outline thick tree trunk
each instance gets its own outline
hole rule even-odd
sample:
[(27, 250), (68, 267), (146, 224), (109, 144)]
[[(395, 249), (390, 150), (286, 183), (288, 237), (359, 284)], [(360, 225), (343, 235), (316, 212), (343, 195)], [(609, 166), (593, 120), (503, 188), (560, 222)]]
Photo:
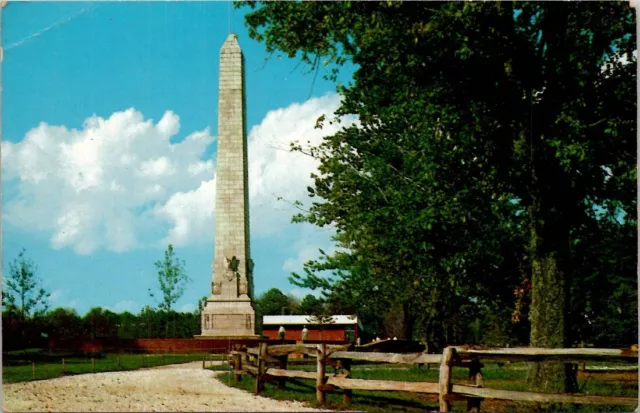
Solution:
[(415, 319), (412, 315), (409, 303), (405, 302), (402, 307), (403, 309), (404, 320), (403, 327), (403, 334), (402, 338), (409, 341), (413, 339), (413, 332)]
[(446, 334), (445, 329), (444, 322), (441, 315), (445, 312), (441, 301), (437, 301), (434, 303), (435, 309), (434, 314), (438, 314), (426, 322), (426, 335), (428, 351), (435, 354), (442, 353), (443, 349), (447, 346)]
[[(542, 221), (532, 214), (531, 237), (531, 259), (532, 275), (531, 280), (530, 339), (530, 346), (535, 347), (556, 348), (569, 347), (567, 317), (569, 285), (565, 274), (562, 270), (562, 259), (558, 256), (567, 252), (562, 249), (563, 239), (568, 239), (568, 228), (555, 221), (552, 230), (546, 232), (545, 237), (540, 237), (542, 225), (536, 225)], [(552, 393), (577, 392), (577, 383), (573, 366), (569, 364), (554, 362), (531, 363), (527, 379), (527, 387), (529, 391)]]
[[(565, 314), (564, 277), (557, 267), (556, 257), (551, 253), (544, 257), (532, 259), (532, 299), (530, 315), (531, 326), (530, 341), (531, 346), (538, 347), (564, 347), (565, 339)], [(565, 391), (564, 375), (564, 363), (533, 363), (530, 368), (527, 381), (528, 389), (532, 391), (555, 393), (561, 393)]]

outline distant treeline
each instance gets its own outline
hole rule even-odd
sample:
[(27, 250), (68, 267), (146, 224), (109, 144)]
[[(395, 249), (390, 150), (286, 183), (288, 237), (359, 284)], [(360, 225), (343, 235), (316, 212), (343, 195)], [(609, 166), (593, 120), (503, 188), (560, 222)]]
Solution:
[[(23, 316), (20, 311), (9, 308), (4, 310), (2, 315), (3, 331), (3, 351), (27, 348), (44, 348), (50, 345), (58, 347), (63, 346), (67, 343), (76, 343), (93, 339), (181, 338), (190, 338), (200, 333), (200, 319), (201, 309), (207, 299), (203, 298), (194, 312), (167, 311), (146, 306), (136, 314), (127, 311), (119, 313), (95, 306), (82, 317), (73, 309), (59, 307), (51, 310)], [(258, 332), (262, 330), (262, 315), (293, 314), (315, 314), (323, 311), (324, 307), (321, 300), (309, 295), (300, 300), (291, 295), (286, 295), (279, 290), (274, 288), (260, 295), (254, 302)]]
[(111, 339), (116, 338), (130, 339), (143, 338), (190, 338), (200, 333), (200, 312), (167, 312), (146, 307), (136, 315), (127, 311), (120, 313), (97, 307), (92, 309), (82, 317), (73, 309), (63, 308), (57, 308), (40, 315), (24, 318), (15, 313), (4, 311), (2, 316), (3, 330), (3, 351), (26, 348), (57, 346), (99, 338)]

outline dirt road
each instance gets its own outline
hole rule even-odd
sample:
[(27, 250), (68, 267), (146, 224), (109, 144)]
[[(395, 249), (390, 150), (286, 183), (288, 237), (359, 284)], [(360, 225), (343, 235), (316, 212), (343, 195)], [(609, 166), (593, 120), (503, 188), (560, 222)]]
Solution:
[(189, 363), (135, 371), (86, 374), (46, 380), (3, 385), (3, 406), (5, 411), (60, 411), (64, 412), (83, 411), (97, 412), (102, 411), (152, 412), (171, 411), (220, 411), (229, 412), (258, 411), (321, 411), (307, 407), (298, 402), (279, 401), (254, 395), (223, 384), (213, 376), (221, 373), (203, 369), (200, 362)]

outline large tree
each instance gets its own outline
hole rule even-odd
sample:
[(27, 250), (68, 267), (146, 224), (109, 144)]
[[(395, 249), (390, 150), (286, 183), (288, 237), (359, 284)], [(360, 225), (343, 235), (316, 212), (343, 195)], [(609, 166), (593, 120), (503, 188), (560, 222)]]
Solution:
[[(444, 122), (456, 117), (454, 113), (438, 113), (438, 107), (431, 105), (406, 68), (415, 68), (416, 62), (393, 61), (404, 58), (403, 47), (414, 45), (413, 38), (406, 39), (407, 18), (396, 5), (377, 4), (320, 3), (300, 5), (265, 4), (247, 17), (251, 34), (265, 41), (268, 49), (281, 48), (291, 55), (299, 48), (303, 60), (318, 62), (318, 56), (341, 63), (349, 58), (359, 66), (353, 87), (341, 89), (346, 98), (339, 113), (356, 113), (362, 123), (327, 138), (319, 148), (295, 148), (321, 161), (320, 172), (309, 194), (327, 201), (314, 203), (309, 214), (297, 218), (321, 225), (334, 224), (338, 231), (336, 240), (345, 250), (306, 265), (304, 277), (293, 278), (304, 286), (324, 288), (340, 298), (332, 301), (357, 303), (361, 318), (402, 303), (406, 337), (412, 338), (415, 322), (436, 348), (452, 341), (452, 319), (456, 319), (458, 309), (474, 295), (477, 303), (481, 296), (497, 297), (484, 292), (494, 287), (509, 286), (518, 275), (498, 257), (504, 249), (507, 263), (514, 254), (510, 251), (511, 228), (498, 224), (505, 210), (513, 209), (506, 196), (496, 200), (497, 206), (491, 206), (492, 193), (487, 190), (491, 177), (489, 173), (464, 165), (474, 157), (464, 153), (461, 139), (451, 140), (451, 131), (444, 132)], [(499, 240), (490, 249), (478, 242), (469, 244), (470, 234)], [(335, 272), (337, 282), (313, 275), (326, 270)], [(482, 274), (483, 282), (465, 283), (460, 281), (477, 274)], [(264, 36), (250, 29), (265, 27)], [(316, 25), (319, 30), (304, 30), (307, 24)], [(501, 283), (491, 283), (492, 279), (502, 278)], [(493, 262), (489, 268), (482, 268), (486, 262)]]
[[(294, 147), (320, 160), (320, 170), (309, 193), (317, 199), (308, 213), (297, 218), (322, 226), (332, 224), (337, 228), (336, 242), (346, 250), (307, 265), (305, 275), (294, 278), (299, 284), (333, 291), (342, 284), (366, 294), (378, 295), (388, 303), (404, 303), (408, 330), (413, 317), (426, 316), (420, 324), (446, 342), (452, 342), (451, 324), (464, 305), (485, 304), (496, 298), (502, 307), (513, 305), (516, 316), (522, 303), (508, 303), (507, 292), (531, 290), (529, 312), (531, 346), (566, 347), (576, 342), (567, 320), (585, 309), (572, 304), (570, 292), (579, 290), (587, 274), (578, 271), (586, 250), (577, 240), (593, 243), (588, 231), (599, 231), (603, 221), (633, 229), (636, 204), (635, 121), (636, 48), (635, 11), (625, 2), (520, 2), (516, 3), (420, 2), (331, 2), (250, 3), (253, 10), (245, 16), (251, 37), (264, 42), (268, 51), (281, 50), (319, 69), (322, 65), (333, 66), (332, 76), (347, 60), (356, 66), (352, 84), (339, 87), (344, 99), (337, 115), (356, 114), (360, 124), (344, 128), (315, 148)], [(567, 366), (541, 363), (530, 372), (530, 388), (548, 391), (574, 390), (575, 383), (567, 369), (564, 381), (556, 379)], [(325, 270), (335, 271), (333, 280), (318, 275)], [(627, 263), (635, 256), (618, 256)], [(618, 289), (627, 298), (629, 287)]]

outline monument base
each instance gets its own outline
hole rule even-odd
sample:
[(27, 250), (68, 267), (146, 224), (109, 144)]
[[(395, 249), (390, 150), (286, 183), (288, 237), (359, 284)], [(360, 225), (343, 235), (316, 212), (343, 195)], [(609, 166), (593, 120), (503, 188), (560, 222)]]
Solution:
[(223, 335), (194, 335), (194, 339), (211, 340), (256, 340), (256, 341), (266, 338), (259, 335), (235, 335), (231, 336)]
[(255, 338), (259, 340), (260, 336), (255, 334), (255, 312), (249, 299), (244, 300), (240, 299), (231, 300), (229, 299), (211, 299), (206, 305), (202, 312), (201, 319), (201, 335), (195, 337), (200, 339), (207, 338), (219, 339), (242, 338)]

